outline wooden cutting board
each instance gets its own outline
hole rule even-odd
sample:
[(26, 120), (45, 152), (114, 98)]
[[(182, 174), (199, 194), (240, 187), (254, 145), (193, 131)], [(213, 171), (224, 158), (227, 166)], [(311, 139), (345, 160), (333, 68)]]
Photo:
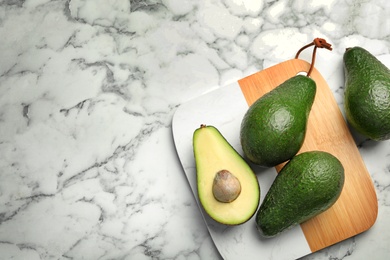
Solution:
[[(342, 114), (327, 83), (318, 71), (314, 69), (311, 75), (317, 86), (316, 97), (310, 113), (305, 140), (300, 152), (318, 150), (329, 152), (338, 158), (344, 166), (345, 172), (345, 184), (338, 201), (327, 211), (300, 225), (312, 252), (319, 250), (369, 229), (374, 223), (377, 216), (378, 206), (377, 199), (373, 183), (359, 152)], [(310, 64), (303, 60), (292, 59), (254, 74), (238, 81), (241, 89), (249, 106), (260, 97), (285, 81), (300, 72), (308, 71)], [(284, 164), (276, 166), (278, 173)]]
[[(257, 232), (253, 218), (242, 225), (231, 227), (221, 225), (212, 220), (203, 210), (197, 197), (196, 174), (195, 163), (192, 150), (192, 134), (202, 124), (215, 125), (234, 148), (242, 155), (242, 151), (239, 141), (239, 130), (242, 118), (250, 105), (260, 97), (283, 82), (299, 73), (308, 71), (310, 64), (304, 60), (292, 59), (278, 64), (239, 80), (232, 84), (203, 95), (183, 104), (177, 109), (173, 118), (172, 127), (174, 140), (177, 152), (190, 186), (211, 236), (222, 257), (226, 259), (238, 259), (244, 255), (250, 259), (279, 259), (295, 259), (319, 250), (368, 230), (376, 221), (378, 206), (376, 194), (371, 178), (331, 90), (322, 75), (314, 68), (311, 75), (317, 86), (316, 97), (310, 113), (305, 140), (300, 152), (314, 150), (326, 151), (337, 157), (343, 164), (345, 171), (345, 181), (342, 193), (338, 200), (331, 208), (314, 218), (290, 230), (270, 239), (264, 239)], [(261, 169), (254, 166), (254, 170), (258, 178), (261, 188), (261, 203), (265, 195), (282, 165), (273, 168)], [(332, 84), (343, 85), (345, 80), (341, 77), (332, 75)], [(323, 65), (322, 70), (327, 72), (328, 80), (334, 71)], [(333, 62), (340, 59), (335, 56)]]

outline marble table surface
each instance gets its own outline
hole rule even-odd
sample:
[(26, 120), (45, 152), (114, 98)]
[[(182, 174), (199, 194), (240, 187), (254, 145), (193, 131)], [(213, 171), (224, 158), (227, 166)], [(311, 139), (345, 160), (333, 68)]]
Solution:
[[(324, 38), (333, 45), (332, 55), (340, 57), (332, 66), (340, 66), (345, 48), (358, 45), (369, 50), (376, 56), (390, 54), (390, 2), (386, 0), (361, 1), (329, 0), (290, 0), (268, 1), (230, 0), (166, 0), (0, 0), (0, 259), (221, 259), (206, 228), (176, 153), (172, 135), (172, 117), (180, 105), (207, 92), (220, 88), (273, 64), (293, 58), (297, 49), (318, 37)], [(307, 256), (301, 259), (388, 259), (390, 255), (390, 141), (374, 142), (355, 135), (356, 143), (373, 180), (378, 198), (379, 212), (375, 225), (368, 231)], [(342, 109), (343, 86), (333, 86), (332, 90)]]

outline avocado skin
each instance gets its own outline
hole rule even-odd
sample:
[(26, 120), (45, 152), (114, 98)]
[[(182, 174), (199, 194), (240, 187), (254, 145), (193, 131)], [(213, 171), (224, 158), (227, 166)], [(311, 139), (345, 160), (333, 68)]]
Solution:
[(327, 152), (319, 151), (311, 151), (299, 154), (291, 159), (282, 169), (275, 179), (272, 185), (266, 195), (257, 213), (256, 218), (257, 228), (262, 235), (266, 237), (272, 237), (323, 212), (332, 206), (340, 196), (344, 183), (344, 169), (340, 161), (335, 157)]
[(361, 134), (373, 140), (381, 141), (390, 139), (390, 70), (368, 51), (360, 47), (347, 48), (343, 56), (345, 79), (345, 108), (347, 120), (354, 129)]
[(254, 102), (249, 108), (243, 118), (240, 131), (240, 141), (245, 156), (252, 162), (261, 166), (268, 167), (272, 167), (286, 161), (294, 156), (302, 146), (306, 133), (307, 122), (309, 115), (316, 93), (316, 84), (311, 78), (301, 75), (297, 75), (287, 80), (277, 87), (264, 95)]

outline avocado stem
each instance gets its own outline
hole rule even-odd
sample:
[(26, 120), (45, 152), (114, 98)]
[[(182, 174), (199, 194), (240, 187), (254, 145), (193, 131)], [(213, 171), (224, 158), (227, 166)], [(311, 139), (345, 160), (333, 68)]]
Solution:
[(311, 65), (308, 72), (307, 71), (307, 76), (308, 78), (311, 74), (312, 70), (313, 70), (315, 61), (316, 53), (317, 48), (325, 48), (329, 50), (332, 50), (331, 44), (327, 43), (325, 39), (319, 38), (315, 38), (312, 42), (306, 45), (299, 49), (295, 56), (295, 59), (298, 59), (300, 53), (305, 49), (309, 47), (314, 45), (313, 53), (312, 56), (312, 60)]

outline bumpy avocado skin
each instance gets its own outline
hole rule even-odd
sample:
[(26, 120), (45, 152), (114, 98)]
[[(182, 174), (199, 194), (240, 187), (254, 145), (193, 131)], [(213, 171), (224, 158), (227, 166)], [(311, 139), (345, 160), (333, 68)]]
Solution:
[(280, 171), (266, 195), (257, 213), (256, 218), (257, 228), (262, 235), (266, 237), (272, 237), (321, 213), (328, 209), (336, 202), (340, 195), (344, 184), (344, 169), (340, 161), (335, 157), (327, 152), (319, 151), (312, 151), (299, 154), (291, 159)]
[(291, 158), (298, 152), (302, 145), (306, 134), (307, 123), (309, 115), (316, 93), (316, 82), (307, 76), (297, 75), (289, 79), (271, 91), (262, 96), (250, 106), (243, 118), (240, 131), (240, 139), (244, 154), (249, 160), (258, 165), (266, 167), (272, 167), (286, 161)]
[(345, 110), (347, 119), (351, 126), (361, 134), (369, 138), (377, 141), (381, 141), (390, 139), (390, 70), (374, 56), (366, 50), (360, 47), (354, 47), (346, 50), (343, 57), (345, 77)]

